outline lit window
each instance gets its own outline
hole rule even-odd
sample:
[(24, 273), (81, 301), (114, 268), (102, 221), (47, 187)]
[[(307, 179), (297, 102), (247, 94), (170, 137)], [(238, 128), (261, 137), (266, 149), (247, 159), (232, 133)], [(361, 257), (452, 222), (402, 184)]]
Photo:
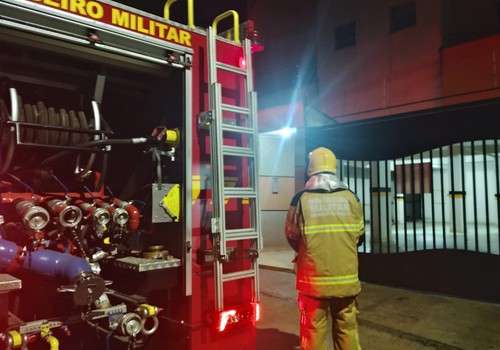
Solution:
[(416, 25), (416, 3), (413, 1), (408, 3), (390, 7), (390, 32), (395, 32)]
[(335, 49), (337, 50), (349, 47), (354, 46), (356, 42), (355, 29), (355, 22), (351, 22), (351, 23), (335, 28)]

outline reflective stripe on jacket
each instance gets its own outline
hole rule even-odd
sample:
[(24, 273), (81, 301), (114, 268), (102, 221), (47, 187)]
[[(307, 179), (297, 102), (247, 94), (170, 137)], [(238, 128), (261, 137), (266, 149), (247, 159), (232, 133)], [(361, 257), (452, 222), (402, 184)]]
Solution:
[(332, 192), (326, 191), (303, 191), (297, 194), (292, 202), (287, 218), (286, 231), (290, 242), (298, 252), (297, 261), (297, 291), (315, 297), (345, 297), (358, 295), (361, 289), (358, 277), (358, 267), (357, 248), (360, 237), (364, 232), (364, 219), (361, 205), (355, 195), (350, 190), (340, 189)]

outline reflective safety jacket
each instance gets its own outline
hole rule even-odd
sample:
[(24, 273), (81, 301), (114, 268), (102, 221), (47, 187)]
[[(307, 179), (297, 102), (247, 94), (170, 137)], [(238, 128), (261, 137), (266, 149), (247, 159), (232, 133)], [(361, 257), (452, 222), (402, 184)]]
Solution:
[(345, 184), (337, 180), (336, 176), (332, 174), (319, 174), (311, 177), (305, 189), (294, 196), (287, 217), (285, 230), (289, 243), (297, 252), (297, 275), (296, 287), (299, 292), (318, 298), (355, 296), (360, 293), (361, 288), (358, 276), (358, 265), (357, 248), (361, 237), (364, 233), (364, 221), (362, 207), (354, 193), (349, 190)]

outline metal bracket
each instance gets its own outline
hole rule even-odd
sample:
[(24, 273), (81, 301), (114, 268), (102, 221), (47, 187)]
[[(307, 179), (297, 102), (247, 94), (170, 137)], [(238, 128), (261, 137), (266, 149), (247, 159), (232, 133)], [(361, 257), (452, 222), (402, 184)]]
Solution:
[(48, 327), (50, 329), (61, 327), (64, 324), (60, 321), (51, 321), (43, 319), (44, 320), (38, 320), (26, 323), (26, 324), (20, 326), (19, 331), (20, 334), (22, 334), (37, 333), (41, 331), (42, 326)]
[[(179, 221), (179, 217), (174, 213), (172, 212), (173, 208), (168, 208), (165, 202), (164, 203), (164, 199), (176, 186), (176, 184), (170, 184), (166, 183), (159, 186), (162, 188), (158, 188), (157, 184), (152, 185), (152, 223), (165, 223), (170, 222)], [(175, 204), (180, 205), (181, 202)], [(180, 198), (175, 198), (177, 199), (180, 201)], [(173, 191), (172, 194), (176, 194)]]
[(108, 317), (121, 314), (126, 314), (127, 310), (126, 306), (124, 304), (121, 304), (117, 305), (101, 309), (98, 309), (90, 311), (86, 316), (87, 319), (92, 320)]
[(208, 129), (210, 126), (214, 119), (212, 110), (207, 110), (209, 111), (202, 112), (198, 114), (198, 127), (202, 129)]
[(211, 221), (211, 232), (214, 233), (219, 233), (220, 231), (220, 218), (212, 218)]

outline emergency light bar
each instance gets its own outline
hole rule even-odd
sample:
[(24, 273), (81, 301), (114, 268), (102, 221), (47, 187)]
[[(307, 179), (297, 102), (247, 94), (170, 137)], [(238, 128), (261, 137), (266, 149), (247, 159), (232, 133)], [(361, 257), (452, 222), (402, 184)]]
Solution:
[(239, 325), (247, 324), (251, 323), (255, 324), (255, 322), (259, 321), (261, 313), (260, 308), (260, 304), (255, 302), (240, 306), (213, 313), (213, 325), (216, 331), (220, 333), (225, 331), (225, 330), (233, 328)]

